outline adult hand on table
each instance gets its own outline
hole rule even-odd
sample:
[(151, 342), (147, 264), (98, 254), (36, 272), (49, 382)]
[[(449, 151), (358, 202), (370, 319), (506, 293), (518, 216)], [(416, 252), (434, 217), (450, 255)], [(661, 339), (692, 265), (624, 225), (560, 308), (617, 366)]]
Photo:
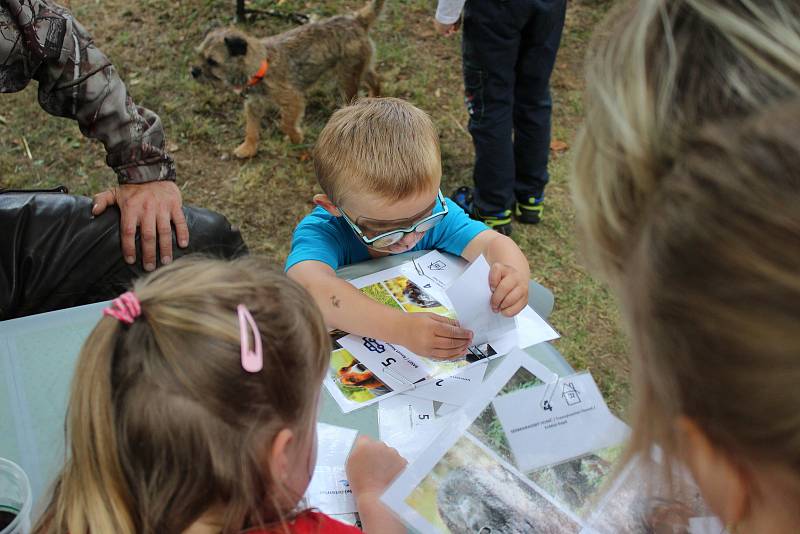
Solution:
[(462, 356), (472, 344), (473, 332), (459, 326), (459, 323), (455, 320), (432, 313), (421, 312), (405, 314), (401, 333), (402, 345), (417, 354), (438, 359), (444, 359)]
[(162, 264), (169, 264), (172, 260), (172, 227), (174, 225), (178, 244), (182, 248), (187, 247), (189, 242), (189, 231), (182, 209), (182, 199), (180, 190), (174, 182), (165, 180), (140, 184), (126, 184), (95, 195), (92, 210), (94, 216), (101, 215), (109, 206), (118, 205), (121, 214), (120, 225), (122, 254), (128, 265), (136, 262), (136, 249), (135, 240), (137, 228), (141, 228), (142, 261), (145, 271), (153, 271), (156, 266), (156, 244), (158, 244)]

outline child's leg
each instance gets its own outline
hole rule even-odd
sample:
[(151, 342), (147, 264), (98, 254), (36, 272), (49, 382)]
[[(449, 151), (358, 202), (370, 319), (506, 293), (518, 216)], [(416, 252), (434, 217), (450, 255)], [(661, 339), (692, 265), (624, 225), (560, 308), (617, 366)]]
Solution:
[(552, 105), (549, 88), (549, 82), (560, 41), (566, 9), (566, 0), (535, 2), (535, 11), (523, 30), (517, 60), (513, 116), (515, 164), (516, 171), (515, 192), (517, 199), (522, 203), (531, 203), (531, 198), (541, 199), (549, 177), (547, 168), (549, 151)]
[(515, 79), (515, 67), (522, 23), (516, 17), (515, 2), (468, 0), (464, 8), (462, 49), (466, 104), (470, 115), (469, 128), (475, 146), (476, 158), (474, 168), (475, 193), (474, 205), (482, 213), (495, 213), (512, 208), (514, 201), (514, 155), (512, 139), (513, 122), (512, 115)]

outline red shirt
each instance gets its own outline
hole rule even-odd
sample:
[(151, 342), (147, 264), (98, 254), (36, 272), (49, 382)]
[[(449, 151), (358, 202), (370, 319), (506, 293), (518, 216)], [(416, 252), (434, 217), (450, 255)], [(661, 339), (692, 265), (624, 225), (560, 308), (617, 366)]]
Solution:
[[(293, 534), (363, 534), (359, 528), (338, 521), (324, 514), (311, 511), (303, 513), (292, 520), (288, 522), (289, 531)], [(246, 534), (285, 534), (282, 526), (267, 530), (247, 530)]]

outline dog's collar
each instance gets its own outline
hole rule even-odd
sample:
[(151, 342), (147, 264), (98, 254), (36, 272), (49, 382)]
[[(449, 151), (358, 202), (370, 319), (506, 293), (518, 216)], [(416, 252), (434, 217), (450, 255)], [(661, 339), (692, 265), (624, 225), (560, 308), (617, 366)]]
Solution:
[(268, 61), (265, 59), (263, 59), (259, 69), (248, 81), (246, 85), (247, 87), (251, 87), (259, 83), (263, 79), (267, 72), (269, 65)]

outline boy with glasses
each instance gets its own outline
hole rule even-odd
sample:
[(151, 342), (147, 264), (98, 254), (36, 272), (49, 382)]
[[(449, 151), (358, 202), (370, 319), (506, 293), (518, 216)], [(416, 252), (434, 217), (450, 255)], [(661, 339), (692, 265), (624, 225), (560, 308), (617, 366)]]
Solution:
[(321, 309), (328, 325), (358, 335), (367, 336), (404, 346), (418, 354), (438, 358), (461, 356), (472, 343), (472, 332), (460, 327), (456, 321), (430, 313), (408, 314), (373, 301), (334, 273), (339, 267), (373, 258), (415, 250), (438, 249), (472, 261), (483, 253), (491, 267), (488, 283), (493, 290), (492, 305), (495, 312), (513, 317), (527, 305), (530, 273), (526, 258), (511, 239), (488, 229), (483, 223), (470, 219), (463, 210), (440, 193), (441, 166), (437, 132), (428, 115), (407, 102), (392, 98), (361, 100), (334, 113), (320, 135), (314, 151), (316, 176), (324, 193), (314, 196), (315, 209), (296, 228), (286, 266), (287, 274), (310, 292)]

